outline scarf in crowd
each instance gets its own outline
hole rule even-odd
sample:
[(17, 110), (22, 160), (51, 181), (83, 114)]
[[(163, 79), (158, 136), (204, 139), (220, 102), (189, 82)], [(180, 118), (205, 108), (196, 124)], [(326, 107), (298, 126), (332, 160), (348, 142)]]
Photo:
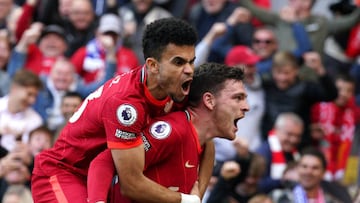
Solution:
[(321, 125), (324, 134), (324, 138), (320, 141), (320, 148), (324, 154), (326, 158), (327, 162), (327, 174), (326, 176), (328, 180), (341, 179), (342, 178), (346, 165), (347, 159), (350, 154), (352, 142), (354, 136), (355, 130), (355, 110), (349, 105), (342, 107), (337, 106), (334, 102), (322, 102), (315, 105), (312, 109), (312, 123), (319, 124)]
[[(281, 178), (286, 167), (286, 159), (282, 150), (280, 142), (276, 134), (276, 130), (271, 130), (269, 133), (268, 138), (268, 142), (270, 147), (272, 160), (271, 159), (271, 163), (270, 176), (274, 179), (279, 179)], [(297, 160), (301, 157), (295, 148), (292, 153), (294, 160)]]
[[(306, 193), (304, 189), (301, 185), (298, 185), (294, 187), (293, 191), (294, 203), (309, 203), (309, 201), (307, 197)], [(315, 203), (326, 203), (325, 198), (325, 197), (324, 193), (322, 189), (319, 189), (318, 192)]]
[(85, 57), (83, 67), (84, 65), (84, 70), (88, 72), (94, 72), (99, 70), (103, 70), (105, 67), (105, 62), (104, 58), (105, 56), (105, 52), (96, 38), (92, 40), (86, 45), (86, 55)]

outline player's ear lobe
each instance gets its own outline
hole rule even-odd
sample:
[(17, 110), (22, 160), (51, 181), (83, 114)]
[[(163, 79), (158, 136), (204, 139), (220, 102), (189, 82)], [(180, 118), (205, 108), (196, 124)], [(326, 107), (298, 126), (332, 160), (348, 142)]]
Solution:
[(213, 95), (209, 92), (207, 92), (203, 94), (203, 102), (205, 106), (211, 110), (213, 110), (215, 105), (215, 99), (214, 95)]
[(154, 58), (151, 57), (147, 58), (145, 62), (148, 69), (153, 73), (157, 73), (159, 71), (158, 64), (157, 60)]

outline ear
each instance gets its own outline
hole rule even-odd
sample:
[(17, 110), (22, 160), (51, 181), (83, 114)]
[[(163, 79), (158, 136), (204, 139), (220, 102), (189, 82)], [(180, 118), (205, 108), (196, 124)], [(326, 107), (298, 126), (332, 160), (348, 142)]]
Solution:
[(202, 98), (203, 100), (204, 105), (208, 108), (208, 109), (213, 110), (216, 104), (215, 98), (213, 94), (209, 92), (205, 92), (207, 93), (204, 93)]
[(145, 62), (148, 69), (151, 73), (157, 73), (159, 72), (159, 68), (157, 60), (154, 58), (151, 57), (147, 58)]

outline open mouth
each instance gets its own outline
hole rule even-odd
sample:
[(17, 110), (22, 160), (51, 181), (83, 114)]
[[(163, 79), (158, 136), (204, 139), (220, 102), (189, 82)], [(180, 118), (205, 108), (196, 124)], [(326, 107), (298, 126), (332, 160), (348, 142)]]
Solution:
[(237, 122), (242, 118), (238, 118), (234, 120), (234, 126), (237, 127)]
[(183, 91), (187, 93), (188, 94), (190, 90), (190, 87), (192, 80), (187, 80), (189, 81), (184, 82), (181, 87), (182, 87)]

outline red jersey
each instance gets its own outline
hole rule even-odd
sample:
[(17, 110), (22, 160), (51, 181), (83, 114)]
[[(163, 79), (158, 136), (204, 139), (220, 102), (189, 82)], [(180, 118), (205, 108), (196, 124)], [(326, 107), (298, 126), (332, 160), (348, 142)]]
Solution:
[[(158, 116), (164, 114), (164, 107), (170, 99), (169, 97), (162, 101), (155, 100), (146, 87), (146, 68), (144, 67), (116, 77), (109, 81), (87, 97), (74, 115), (70, 118), (68, 123), (62, 131), (54, 147), (41, 153), (36, 157), (37, 167), (47, 171), (54, 171), (47, 175), (57, 172), (54, 170), (66, 170), (79, 175), (86, 177), (90, 163), (100, 152), (104, 151), (107, 147), (111, 149), (122, 149), (134, 147), (140, 145), (142, 141), (140, 134), (144, 129), (150, 117)], [(38, 173), (35, 168), (33, 174)]]
[[(188, 112), (178, 111), (180, 112), (174, 112), (160, 118), (155, 118), (147, 128), (146, 128), (142, 137), (145, 150), (145, 166), (144, 175), (155, 182), (174, 191), (189, 194), (195, 182), (198, 178), (198, 173), (200, 162), (200, 157), (202, 150), (198, 139), (198, 135), (190, 121), (190, 116)], [(119, 183), (114, 186), (116, 187), (111, 190), (111, 202), (131, 202), (120, 194)], [(99, 189), (92, 188), (89, 190), (95, 192), (89, 196), (102, 197), (103, 192)], [(110, 160), (111, 152), (107, 153), (107, 158), (102, 157), (103, 160)], [(113, 163), (109, 161), (102, 161), (101, 164)], [(102, 177), (102, 180), (109, 180), (109, 178)]]
[(57, 57), (45, 57), (44, 55), (39, 49), (36, 45), (33, 44), (29, 46), (28, 54), (26, 58), (26, 61), (24, 65), (25, 68), (32, 71), (33, 72), (38, 75), (48, 75), (50, 72), (52, 66), (53, 66), (57, 59)]
[(190, 121), (190, 116), (188, 112), (179, 111), (181, 112), (175, 112), (160, 118), (156, 118), (152, 124), (147, 127), (144, 132), (143, 141), (146, 153), (145, 154), (145, 166), (144, 175), (156, 182), (172, 190), (184, 193), (189, 194), (194, 184), (198, 177), (198, 167), (200, 163), (201, 146), (198, 139), (198, 135)]

